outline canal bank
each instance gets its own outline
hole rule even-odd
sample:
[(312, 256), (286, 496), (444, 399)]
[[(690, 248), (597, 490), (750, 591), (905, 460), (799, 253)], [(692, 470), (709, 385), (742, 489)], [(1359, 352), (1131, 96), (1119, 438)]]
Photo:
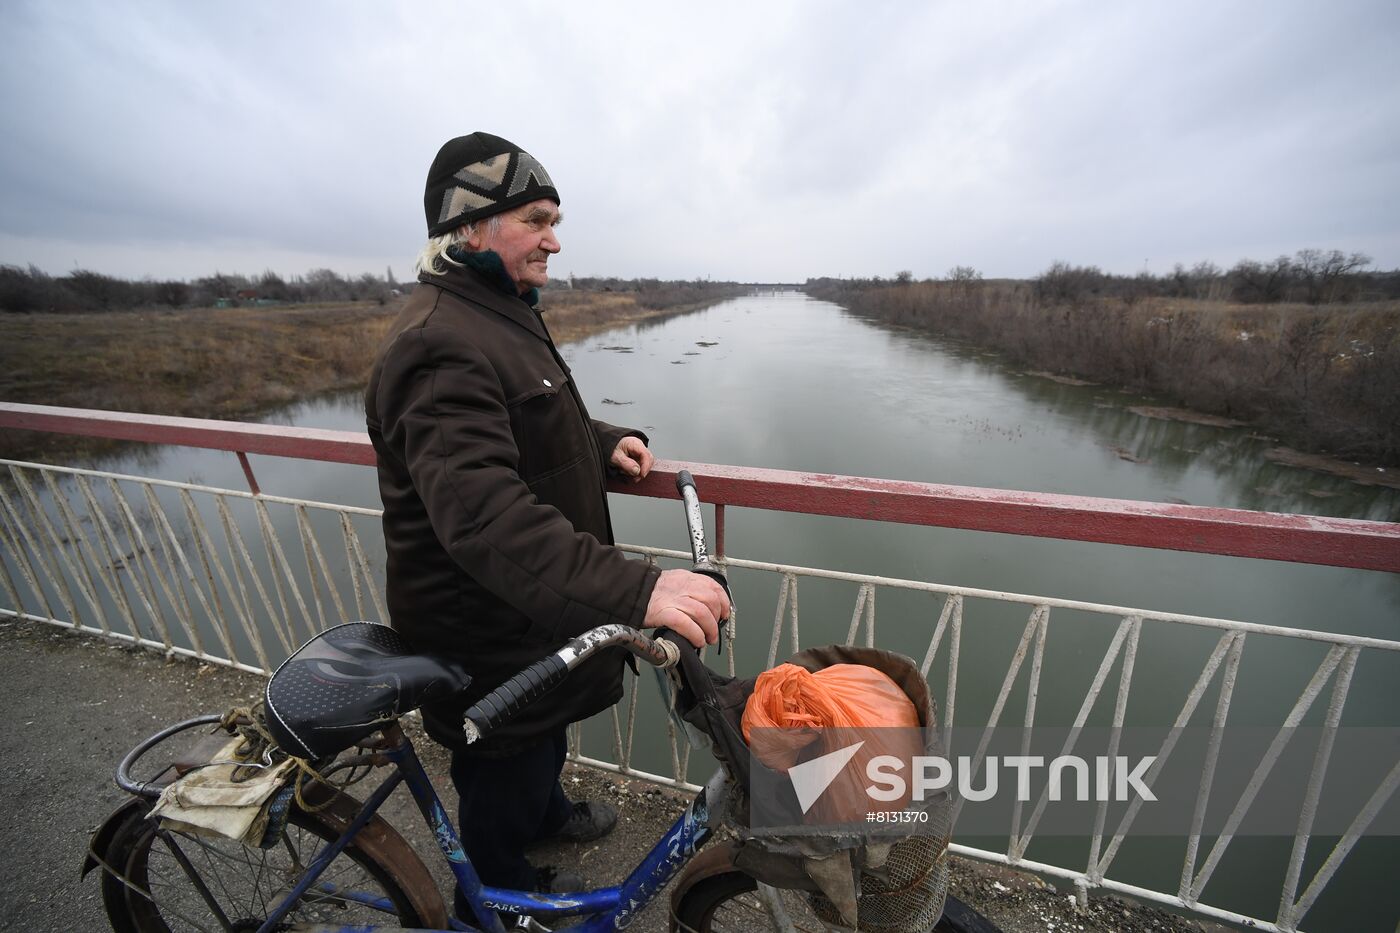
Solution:
[[(0, 789), (10, 814), (0, 838), (8, 869), (0, 875), (0, 930), (96, 933), (108, 929), (96, 878), (78, 878), (89, 835), (125, 797), (111, 779), (117, 760), (136, 743), (170, 722), (247, 703), (259, 695), (264, 681), (255, 675), (122, 646), (55, 627), (0, 619), (0, 698), (9, 720), (0, 738), (5, 768), (0, 773)], [(1087, 912), (1074, 908), (1071, 895), (1033, 877), (1005, 869), (956, 860), (952, 893), (981, 910), (1007, 933), (1083, 930), (1087, 933), (1217, 933), (1227, 928), (1109, 897), (1092, 897)], [(583, 850), (562, 847), (540, 850), (541, 860), (566, 861), (594, 885), (616, 883), (684, 808), (685, 795), (587, 768), (570, 766), (564, 778), (570, 796), (611, 799), (623, 816), (617, 831)], [(402, 789), (389, 799), (389, 818), (421, 854), (444, 892), (450, 889), (431, 839)], [(426, 768), (450, 812), (455, 806), (447, 773), (447, 757), (415, 729), (413, 734)], [(665, 898), (655, 902), (633, 929), (654, 933), (666, 930)]]
[[(386, 303), (356, 302), (225, 308), (154, 308), (130, 311), (0, 314), (0, 400), (175, 416), (243, 419), (259, 417), (292, 405), (331, 395), (362, 392), (377, 348), (406, 299), (396, 298)], [(684, 283), (679, 286), (624, 292), (552, 290), (545, 297), (545, 321), (560, 346), (626, 326), (692, 312), (743, 292), (738, 286)], [(101, 462), (124, 448), (112, 441), (13, 431), (0, 436), (0, 456), (54, 462)]]

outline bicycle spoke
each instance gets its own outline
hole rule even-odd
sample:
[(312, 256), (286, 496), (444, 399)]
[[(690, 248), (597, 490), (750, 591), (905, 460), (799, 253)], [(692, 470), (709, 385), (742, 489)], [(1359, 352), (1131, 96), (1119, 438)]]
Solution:
[(253, 865), (252, 856), (253, 850), (245, 846), (240, 846), (239, 851), (249, 871), (253, 873), (253, 880), (248, 903), (250, 909), (256, 905), (261, 907), (261, 915), (265, 915), (268, 911), (268, 899), (263, 895), (261, 883), (262, 872), (261, 868), (266, 862), (266, 857), (260, 859), (260, 866), (255, 870)]
[[(720, 904), (711, 915), (706, 933), (748, 933), (752, 931), (770, 931), (777, 928), (774, 919), (760, 898), (755, 893), (744, 893), (736, 896)], [(778, 893), (792, 922), (792, 929), (798, 933), (827, 933), (828, 927), (814, 916), (806, 895), (797, 891), (780, 890)]]
[[(178, 876), (167, 867), (164, 859), (157, 857), (153, 866), (148, 860), (145, 866), (146, 876), (146, 890), (139, 893), (153, 905), (161, 905), (161, 910), (181, 920), (200, 933), (217, 933), (221, 930), (228, 931), (226, 920), (217, 927), (211, 927), (171, 904), (177, 898), (171, 893), (157, 895), (158, 891), (173, 892), (180, 887), (173, 879), (186, 876), (183, 868)], [(187, 843), (193, 843), (193, 848), (205, 853), (206, 849), (197, 838), (180, 834)], [(203, 877), (212, 876), (216, 882), (220, 881), (218, 874), (213, 872), (201, 872), (195, 871)], [(156, 855), (160, 850), (151, 849), (149, 854)]]
[(175, 840), (172, 833), (161, 831), (158, 835), (195, 888), (200, 897), (214, 914), (216, 919), (225, 930), (232, 931), (232, 924), (200, 876)]
[[(284, 898), (309, 865), (308, 853), (318, 853), (335, 831), (306, 815), (298, 815), (273, 849), (249, 848), (234, 840), (153, 828), (146, 836), (135, 839), (119, 864), (130, 866), (123, 882), (133, 891), (126, 900), (132, 929), (147, 933), (242, 933), (257, 927)], [(287, 923), (369, 924), (399, 915), (403, 893), (391, 885), (392, 873), (366, 860), (366, 855), (352, 848), (336, 855), (315, 884), (293, 905), (286, 917)], [(389, 907), (364, 902), (361, 898), (384, 900)]]

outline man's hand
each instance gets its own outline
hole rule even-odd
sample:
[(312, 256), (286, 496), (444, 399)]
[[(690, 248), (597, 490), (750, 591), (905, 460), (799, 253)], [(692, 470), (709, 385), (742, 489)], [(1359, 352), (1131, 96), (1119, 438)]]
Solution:
[(640, 437), (629, 435), (621, 439), (611, 455), (609, 463), (636, 483), (649, 474), (655, 459)]
[(660, 574), (647, 607), (643, 628), (669, 628), (685, 638), (698, 649), (718, 641), (718, 623), (729, 616), (730, 605), (723, 588), (714, 580), (709, 577), (686, 570), (666, 570)]

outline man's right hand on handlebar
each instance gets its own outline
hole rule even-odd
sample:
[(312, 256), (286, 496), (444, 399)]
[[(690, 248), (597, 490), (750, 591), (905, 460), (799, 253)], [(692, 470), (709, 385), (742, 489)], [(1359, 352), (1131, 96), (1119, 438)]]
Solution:
[(709, 577), (686, 570), (673, 569), (664, 571), (659, 576), (647, 607), (643, 628), (668, 628), (685, 638), (697, 649), (718, 641), (718, 624), (730, 615), (730, 604), (724, 589), (714, 580)]

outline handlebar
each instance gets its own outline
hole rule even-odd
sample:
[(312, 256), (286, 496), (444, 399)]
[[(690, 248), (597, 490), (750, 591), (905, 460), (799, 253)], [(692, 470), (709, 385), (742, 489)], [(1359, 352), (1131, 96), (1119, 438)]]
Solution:
[[(595, 628), (571, 640), (557, 651), (533, 663), (475, 703), (464, 715), (463, 731), (467, 743), (472, 744), (564, 681), (570, 671), (595, 653), (609, 647), (620, 646), (661, 669), (674, 667), (679, 661), (681, 650), (690, 648), (689, 643), (665, 628), (654, 639), (627, 625), (611, 624)], [(693, 477), (686, 469), (677, 474), (676, 485), (684, 504), (693, 560), (692, 571), (712, 578), (722, 586), (732, 607), (732, 595), (724, 572), (708, 555), (698, 495)]]
[(473, 743), (497, 727), (532, 702), (558, 686), (571, 670), (599, 651), (611, 647), (622, 647), (659, 668), (672, 668), (679, 660), (679, 649), (675, 643), (660, 637), (654, 639), (629, 626), (617, 623), (595, 628), (571, 640), (558, 650), (529, 666), (484, 697), (466, 711), (463, 728), (467, 743)]
[(722, 586), (732, 605), (732, 595), (725, 573), (708, 555), (699, 499), (694, 480), (688, 470), (681, 469), (677, 474), (676, 485), (684, 504), (693, 561), (692, 571), (712, 578)]

